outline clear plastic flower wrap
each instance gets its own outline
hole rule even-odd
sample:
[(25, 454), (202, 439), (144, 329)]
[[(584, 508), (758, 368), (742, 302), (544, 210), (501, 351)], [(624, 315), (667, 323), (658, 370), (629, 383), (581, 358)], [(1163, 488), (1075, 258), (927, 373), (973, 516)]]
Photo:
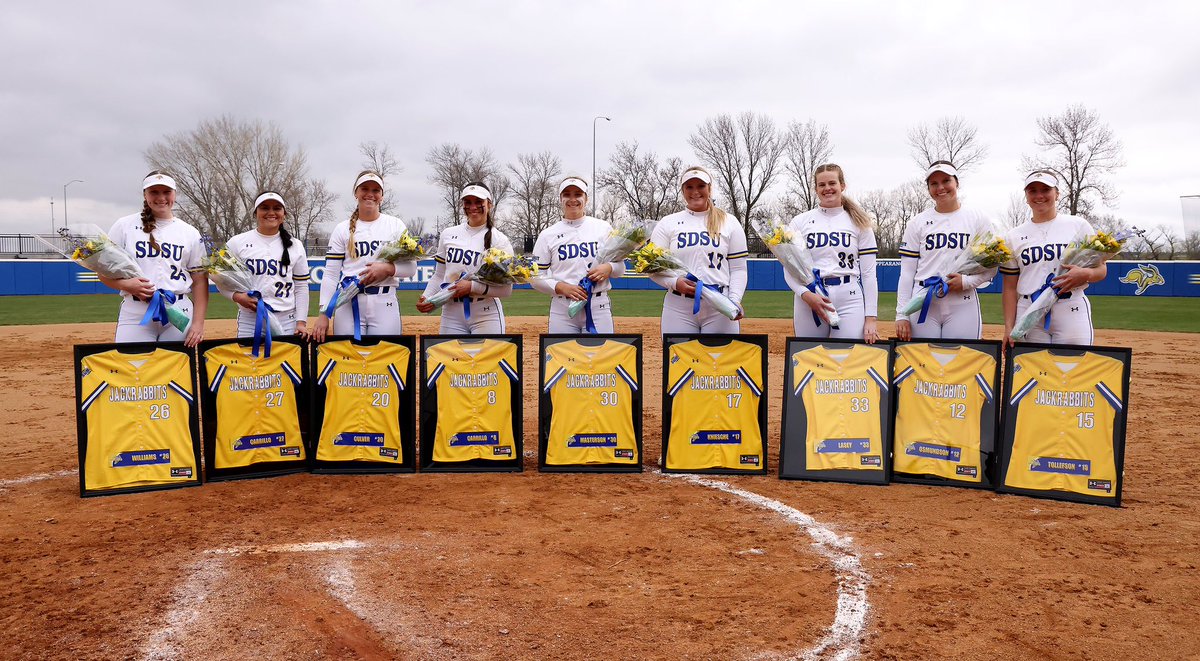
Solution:
[(688, 271), (684, 264), (665, 249), (652, 242), (648, 242), (630, 255), (634, 272), (644, 274), (660, 274), (676, 278), (685, 278), (697, 283), (697, 292), (699, 296), (693, 310), (693, 315), (699, 312), (699, 300), (707, 301), (713, 308), (731, 320), (736, 318), (741, 312), (741, 308), (716, 288), (701, 281)]
[[(649, 239), (651, 221), (645, 220), (619, 221), (605, 240), (598, 248), (594, 263), (599, 264), (623, 261)], [(573, 318), (587, 305), (588, 300), (572, 301), (568, 306), (568, 315)], [(585, 284), (581, 279), (579, 286), (587, 288)]]
[[(531, 255), (514, 255), (498, 248), (491, 248), (484, 254), (481, 264), (475, 273), (464, 277), (469, 280), (477, 281), (490, 286), (503, 286), (528, 283), (539, 271), (536, 261)], [(448, 279), (442, 285), (441, 289), (425, 299), (438, 308), (454, 298), (454, 284), (465, 276), (461, 274), (452, 280)]]
[(946, 272), (937, 275), (920, 282), (921, 289), (917, 291), (899, 312), (902, 317), (921, 311), (918, 323), (924, 323), (930, 303), (934, 297), (942, 298), (950, 291), (946, 279), (950, 274), (974, 275), (995, 268), (1011, 260), (1013, 255), (1003, 238), (991, 232), (985, 232), (974, 237), (949, 266)]
[[(794, 241), (794, 235), (786, 224), (777, 219), (760, 219), (752, 223), (752, 227), (770, 251), (779, 261), (787, 272), (810, 291), (819, 295), (829, 296), (818, 270), (813, 268), (813, 262), (810, 252), (803, 246)], [(837, 328), (840, 323), (840, 318), (836, 310), (825, 310), (830, 326)], [(813, 316), (815, 324), (820, 327), (820, 318), (814, 309)]]
[(398, 237), (380, 244), (372, 258), (372, 262), (405, 262), (414, 261), (428, 257), (436, 250), (437, 242), (437, 237), (430, 235), (416, 236), (405, 230)]
[(1060, 293), (1053, 285), (1053, 279), (1068, 272), (1067, 266), (1074, 266), (1092, 268), (1110, 259), (1120, 252), (1127, 241), (1132, 237), (1141, 235), (1145, 232), (1135, 227), (1112, 234), (1100, 232), (1073, 242), (1066, 247), (1061, 258), (1060, 266), (1054, 273), (1050, 274), (1040, 288), (1031, 295), (1031, 304), (1016, 321), (1010, 335), (1013, 340), (1022, 340), (1029, 331), (1044, 320), (1044, 327), (1048, 329), (1050, 310), (1059, 299)]
[[(134, 278), (148, 279), (136, 261), (123, 248), (112, 241), (98, 226), (87, 224), (68, 228), (61, 228), (58, 232), (62, 240), (62, 246), (39, 236), (37, 240), (84, 268), (108, 279), (116, 280)], [(192, 320), (186, 313), (173, 305), (175, 294), (159, 288), (151, 300), (149, 309), (143, 323), (148, 323), (151, 318), (168, 323), (184, 332)]]
[[(262, 294), (256, 289), (256, 278), (244, 261), (233, 254), (226, 247), (209, 253), (202, 261), (202, 265), (210, 280), (222, 290), (233, 293), (245, 293), (256, 299), (258, 307), (256, 311), (258, 320), (264, 320), (273, 335), (283, 335), (283, 329), (277, 318), (272, 314), (264, 314), (264, 312), (275, 312), (262, 298)], [(259, 324), (256, 320), (256, 331)]]

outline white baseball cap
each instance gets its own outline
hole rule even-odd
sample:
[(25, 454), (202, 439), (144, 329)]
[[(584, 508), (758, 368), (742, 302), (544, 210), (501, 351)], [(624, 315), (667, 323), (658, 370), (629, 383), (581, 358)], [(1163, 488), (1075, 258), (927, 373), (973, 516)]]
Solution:
[(253, 207), (255, 210), (266, 201), (271, 200), (277, 201), (286, 208), (286, 204), (283, 199), (279, 194), (272, 192), (265, 192), (256, 198)]
[(160, 173), (156, 173), (147, 176), (143, 182), (143, 191), (153, 186), (160, 185), (166, 186), (173, 190), (177, 189), (176, 181), (171, 176)]
[(479, 185), (467, 185), (462, 191), (459, 199), (464, 199), (468, 197), (474, 197), (485, 200), (493, 200), (489, 190)]
[(692, 168), (685, 171), (680, 177), (680, 186), (681, 186), (691, 179), (699, 179), (706, 184), (712, 184), (712, 178), (710, 174), (703, 170), (698, 168)]
[(379, 175), (372, 172), (368, 172), (361, 175), (355, 182), (353, 190), (355, 190), (366, 182), (371, 181), (377, 182), (382, 189), (384, 185), (383, 179)]
[(559, 190), (560, 195), (569, 187), (574, 186), (580, 189), (585, 195), (589, 193), (588, 185), (587, 182), (580, 178), (572, 176), (565, 179), (560, 183)]
[(1043, 171), (1036, 171), (1029, 174), (1025, 179), (1024, 186), (1026, 187), (1035, 182), (1040, 182), (1052, 188), (1058, 188), (1058, 183), (1057, 178), (1051, 173)]
[(935, 163), (928, 168), (925, 174), (926, 182), (933, 173), (941, 172), (951, 176), (957, 177), (958, 175), (957, 169), (952, 165), (948, 163)]

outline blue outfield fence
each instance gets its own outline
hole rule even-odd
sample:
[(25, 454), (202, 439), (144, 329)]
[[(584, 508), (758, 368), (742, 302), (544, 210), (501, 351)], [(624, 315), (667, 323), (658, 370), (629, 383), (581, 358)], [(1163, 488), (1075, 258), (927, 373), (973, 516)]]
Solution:
[[(1089, 295), (1122, 295), (1200, 297), (1200, 261), (1113, 261), (1109, 263), (1108, 277), (1103, 281), (1092, 284), (1088, 290)], [(69, 261), (61, 260), (12, 259), (0, 261), (0, 296), (23, 295), (58, 295), (112, 293), (110, 289), (100, 283), (94, 274)], [(781, 265), (774, 259), (749, 259), (749, 290), (787, 290)], [(899, 273), (899, 259), (879, 259), (877, 272), (881, 291), (895, 291)], [(401, 282), (400, 289), (420, 290), (433, 272), (433, 261), (419, 262), (417, 274), (412, 280)], [(645, 277), (631, 274), (613, 281), (615, 289), (656, 289), (657, 285)], [(318, 290), (324, 270), (325, 259), (308, 259), (313, 272), (311, 289)], [(1002, 280), (998, 276), (990, 286), (981, 291), (987, 293), (1000, 293)]]

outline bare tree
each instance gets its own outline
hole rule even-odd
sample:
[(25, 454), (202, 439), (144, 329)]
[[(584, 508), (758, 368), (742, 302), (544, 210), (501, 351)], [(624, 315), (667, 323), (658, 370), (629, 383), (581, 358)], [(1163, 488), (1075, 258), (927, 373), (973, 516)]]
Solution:
[(332, 205), (338, 196), (329, 191), (324, 182), (309, 177), (306, 153), (302, 147), (291, 147), (276, 124), (223, 117), (202, 121), (196, 129), (168, 135), (150, 145), (142, 155), (150, 167), (170, 172), (176, 180), (181, 198), (177, 206), (178, 216), (215, 240), (224, 240), (254, 226), (252, 202), (264, 189), (277, 191), (286, 199), (288, 223), (294, 235), (306, 242), (314, 227), (330, 219)]
[(504, 231), (511, 231), (513, 236), (536, 236), (559, 219), (561, 215), (557, 185), (562, 173), (561, 160), (549, 150), (534, 154), (518, 154), (517, 163), (507, 165), (510, 174), (512, 198), (511, 214)]
[(623, 200), (615, 195), (609, 195), (601, 198), (601, 202), (599, 207), (596, 211), (597, 217), (612, 223), (620, 221), (633, 219)]
[(1112, 214), (1096, 214), (1098, 215), (1088, 216), (1087, 219), (1094, 229), (1105, 233), (1114, 234), (1122, 230), (1130, 229), (1131, 225), (1125, 219)]
[(702, 162), (713, 169), (715, 182), (731, 213), (742, 223), (745, 230), (749, 233), (748, 220), (754, 217), (754, 209), (779, 173), (779, 162), (784, 150), (785, 139), (778, 135), (773, 121), (765, 115), (744, 112), (734, 117), (726, 113), (706, 119), (690, 137), (689, 142)]
[(1186, 233), (1180, 245), (1181, 258), (1193, 260), (1200, 259), (1200, 230), (1195, 230)]
[(924, 170), (937, 160), (948, 160), (960, 171), (968, 171), (983, 161), (987, 156), (988, 148), (979, 142), (976, 128), (961, 117), (942, 117), (932, 124), (920, 124), (911, 128), (908, 132), (908, 142), (911, 148), (911, 156), (920, 169)]
[(1094, 197), (1110, 207), (1120, 196), (1105, 176), (1124, 166), (1121, 144), (1107, 124), (1102, 123), (1098, 115), (1082, 105), (1072, 105), (1060, 115), (1044, 117), (1037, 120), (1039, 134), (1034, 143), (1043, 149), (1040, 155), (1023, 157), (1023, 168), (1027, 171), (1042, 169), (1055, 173), (1060, 183), (1059, 207), (1073, 215), (1087, 215), (1094, 207)]
[(832, 153), (832, 146), (827, 125), (818, 125), (811, 119), (804, 123), (794, 121), (789, 124), (785, 141), (783, 168), (788, 178), (788, 193), (780, 199), (788, 201), (784, 206), (789, 212), (789, 217), (816, 207), (818, 203), (815, 191), (814, 172), (817, 166), (831, 161)]
[[(359, 150), (363, 157), (361, 167), (378, 173), (386, 182), (391, 175), (397, 175), (403, 172), (403, 168), (390, 150), (390, 146), (386, 143), (381, 143), (373, 140), (360, 143)], [(393, 213), (397, 199), (390, 195), (385, 195), (380, 208), (383, 213)]]
[(880, 257), (890, 258), (898, 256), (898, 248), (902, 235), (905, 218), (901, 216), (896, 200), (896, 196), (891, 192), (877, 189), (867, 191), (855, 198), (858, 203), (874, 220), (874, 229)]
[(1009, 203), (1004, 213), (999, 220), (1000, 229), (1010, 229), (1018, 226), (1031, 218), (1031, 212), (1022, 194), (1014, 193), (1009, 195)]
[(1137, 252), (1144, 258), (1154, 260), (1168, 260), (1175, 259), (1184, 243), (1184, 239), (1172, 229), (1162, 226), (1158, 226), (1131, 240), (1136, 243)]
[(498, 208), (508, 194), (509, 182), (490, 150), (485, 147), (476, 152), (466, 149), (455, 143), (444, 143), (429, 150), (425, 160), (434, 169), (428, 180), (440, 188), (444, 210), (449, 212), (445, 222), (437, 222), (438, 227), (463, 222), (459, 195), (466, 184), (475, 181), (485, 182), (491, 190), (494, 205)]
[(596, 185), (611, 194), (605, 197), (606, 203), (615, 198), (630, 216), (637, 219), (658, 220), (683, 208), (680, 200), (678, 179), (683, 169), (682, 161), (678, 158), (670, 158), (660, 163), (657, 155), (650, 151), (638, 156), (638, 142), (623, 142), (617, 145), (609, 161), (609, 167), (598, 173)]

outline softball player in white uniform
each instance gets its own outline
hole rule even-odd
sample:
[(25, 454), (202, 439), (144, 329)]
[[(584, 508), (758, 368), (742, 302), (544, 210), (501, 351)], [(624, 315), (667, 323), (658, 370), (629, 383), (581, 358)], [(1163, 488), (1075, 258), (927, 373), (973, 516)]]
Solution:
[[(324, 341), (329, 329), (328, 305), (335, 297), (343, 278), (358, 277), (361, 292), (356, 298), (362, 335), (394, 335), (402, 333), (402, 325), (396, 293), (399, 279), (411, 277), (416, 273), (416, 262), (375, 262), (373, 255), (381, 244), (398, 238), (406, 229), (404, 221), (379, 212), (384, 193), (382, 177), (373, 171), (364, 171), (357, 177), (353, 191), (359, 204), (350, 219), (337, 225), (330, 236), (325, 269), (321, 282), (319, 316), (314, 326), (312, 335), (318, 342)], [(355, 331), (354, 302), (336, 308), (332, 325), (334, 335), (352, 335)]]
[(1060, 276), (1055, 276), (1060, 266), (1063, 252), (1069, 244), (1095, 234), (1094, 228), (1084, 219), (1057, 212), (1057, 179), (1052, 173), (1037, 171), (1028, 175), (1025, 181), (1025, 198), (1032, 211), (1032, 219), (1008, 231), (1006, 240), (1014, 256), (1013, 260), (1000, 267), (1000, 273), (1004, 276), (1002, 297), (1005, 326), (1005, 340), (1011, 342), (1010, 333), (1017, 319), (1029, 306), (1033, 298), (1042, 295), (1053, 295), (1053, 288), (1060, 292), (1059, 299), (1049, 311), (1049, 328), (1039, 324), (1025, 335), (1025, 341), (1039, 343), (1089, 345), (1093, 343), (1093, 330), (1089, 300), (1084, 293), (1088, 283), (1100, 281), (1107, 275), (1106, 263), (1092, 268), (1067, 266), (1067, 272)]
[[(114, 223), (108, 234), (110, 239), (129, 253), (139, 265), (146, 277), (116, 280), (100, 277), (101, 282), (121, 292), (123, 299), (120, 309), (115, 341), (119, 343), (134, 342), (183, 341), (189, 346), (195, 346), (202, 340), (208, 299), (208, 281), (200, 262), (206, 254), (199, 232), (189, 224), (173, 217), (176, 184), (173, 177), (155, 170), (145, 177), (143, 184), (144, 205), (141, 213), (122, 217)], [(193, 319), (185, 333), (158, 318), (146, 319), (152, 303), (156, 307), (168, 305), (174, 297), (174, 306)]]
[[(898, 284), (896, 327), (897, 338), (901, 340), (916, 338), (951, 338), (969, 340), (982, 338), (982, 319), (977, 290), (990, 284), (996, 273), (996, 268), (974, 275), (948, 273), (948, 269), (975, 237), (993, 231), (993, 225), (985, 215), (973, 209), (962, 208), (957, 198), (958, 180), (956, 167), (946, 161), (937, 161), (926, 170), (927, 189), (936, 206), (922, 212), (908, 221), (899, 250), (901, 267)], [(944, 283), (944, 296), (931, 296), (923, 321), (919, 312), (905, 318), (898, 313), (923, 286), (932, 287)], [(936, 282), (941, 276), (947, 276), (943, 283)]]
[[(608, 222), (584, 214), (589, 193), (587, 183), (580, 177), (568, 177), (561, 182), (559, 190), (563, 219), (539, 233), (533, 253), (540, 270), (539, 276), (531, 281), (532, 288), (552, 296), (548, 329), (549, 333), (614, 333), (610, 296), (611, 286), (610, 278), (623, 276), (625, 261), (595, 264), (594, 259), (600, 246), (605, 242), (612, 230)], [(576, 300), (590, 302), (574, 317), (569, 316), (568, 306)]]
[(661, 324), (661, 333), (740, 333), (741, 311), (732, 321), (702, 299), (698, 312), (694, 309), (697, 284), (715, 288), (740, 307), (747, 283), (747, 246), (744, 230), (738, 221), (713, 205), (711, 199), (711, 175), (702, 168), (694, 167), (684, 171), (680, 179), (686, 209), (663, 218), (656, 224), (650, 239), (655, 245), (665, 248), (682, 262), (699, 281), (662, 275), (650, 275), (651, 279), (668, 290), (664, 300)]
[(450, 335), (497, 334), (505, 332), (505, 319), (500, 299), (511, 295), (512, 285), (491, 286), (466, 278), (478, 270), (488, 249), (495, 248), (513, 254), (512, 244), (504, 234), (493, 227), (493, 208), (490, 189), (481, 182), (472, 182), (465, 187), (460, 195), (467, 223), (444, 228), (440, 236), (435, 259), (434, 273), (416, 307), (422, 313), (430, 313), (435, 307), (424, 299), (444, 287), (454, 288), (456, 297), (444, 305), (441, 312), (440, 333)]
[[(814, 273), (819, 276), (810, 289), (796, 281), (784, 270), (785, 280), (796, 294), (794, 302), (794, 331), (798, 337), (822, 337), (865, 340), (871, 344), (879, 339), (876, 325), (878, 293), (876, 273), (877, 244), (870, 217), (854, 202), (843, 194), (845, 187), (843, 170), (835, 164), (824, 164), (815, 169), (814, 180), (820, 206), (793, 217), (789, 227), (798, 242), (809, 250), (813, 260)], [(825, 315), (830, 308), (836, 310), (840, 319), (838, 328), (831, 328)]]
[[(264, 192), (255, 201), (256, 229), (232, 237), (227, 243), (228, 252), (244, 261), (255, 277), (255, 289), (269, 308), (286, 334), (306, 334), (310, 275), (306, 252), (302, 244), (291, 237), (284, 225), (286, 211), (283, 198), (276, 192)], [(228, 292), (220, 291), (239, 305), (237, 315), (237, 337), (253, 337), (256, 328), (257, 299), (247, 292)]]

